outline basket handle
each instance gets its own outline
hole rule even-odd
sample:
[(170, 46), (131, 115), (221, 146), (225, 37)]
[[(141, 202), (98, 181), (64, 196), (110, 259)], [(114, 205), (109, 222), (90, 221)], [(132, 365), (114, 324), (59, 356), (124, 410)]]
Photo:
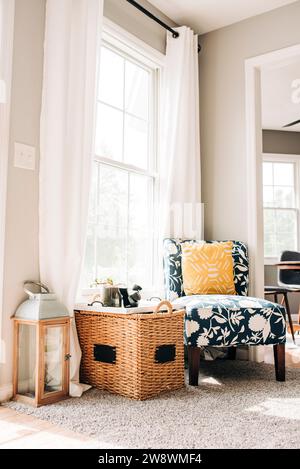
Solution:
[(166, 306), (168, 311), (168, 313), (172, 313), (173, 309), (172, 305), (171, 304), (168, 300), (162, 300), (164, 301), (160, 301), (156, 307), (155, 306), (154, 313), (158, 313), (161, 309), (162, 306)]
[(101, 304), (102, 308), (104, 306), (103, 302), (99, 300), (99, 301), (96, 300), (88, 304), (88, 306), (92, 306), (96, 303), (97, 303)]

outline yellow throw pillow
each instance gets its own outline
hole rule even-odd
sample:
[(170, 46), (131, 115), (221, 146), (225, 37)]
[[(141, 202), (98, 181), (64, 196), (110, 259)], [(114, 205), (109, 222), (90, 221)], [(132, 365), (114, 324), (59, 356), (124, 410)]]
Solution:
[(183, 286), (186, 295), (201, 294), (221, 294), (236, 295), (234, 280), (232, 251), (233, 243), (230, 241), (228, 242), (193, 244), (182, 244), (182, 264)]

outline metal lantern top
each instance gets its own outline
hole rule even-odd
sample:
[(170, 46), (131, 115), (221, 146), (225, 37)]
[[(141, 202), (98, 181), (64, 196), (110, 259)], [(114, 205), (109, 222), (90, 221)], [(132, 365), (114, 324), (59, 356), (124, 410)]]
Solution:
[[(23, 285), (25, 293), (28, 293), (29, 299), (25, 301), (18, 307), (14, 317), (19, 319), (34, 320), (44, 320), (49, 319), (69, 316), (69, 311), (62, 303), (58, 301), (57, 296), (53, 293), (49, 291), (48, 287), (39, 282), (31, 281), (25, 281)], [(40, 291), (36, 292), (32, 291), (32, 285), (38, 286)]]

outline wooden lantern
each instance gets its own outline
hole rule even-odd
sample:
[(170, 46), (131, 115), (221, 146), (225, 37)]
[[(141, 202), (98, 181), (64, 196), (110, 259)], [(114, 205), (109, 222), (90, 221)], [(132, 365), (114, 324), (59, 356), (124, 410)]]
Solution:
[(69, 336), (70, 318), (57, 318), (37, 321), (31, 320), (26, 320), (14, 318), (14, 367), (13, 390), (13, 398), (35, 406), (53, 403), (68, 396), (69, 392)]
[(21, 304), (13, 318), (14, 324), (14, 365), (13, 388), (13, 399), (18, 400), (36, 406), (53, 403), (68, 396), (69, 392), (69, 368), (70, 320), (67, 309), (57, 301), (56, 296), (48, 291), (35, 294), (26, 290), (30, 299)]

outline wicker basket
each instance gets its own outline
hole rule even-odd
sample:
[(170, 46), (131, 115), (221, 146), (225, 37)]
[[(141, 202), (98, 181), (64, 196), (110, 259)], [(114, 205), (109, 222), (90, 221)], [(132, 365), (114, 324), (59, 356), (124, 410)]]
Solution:
[[(184, 343), (183, 336), (184, 310), (172, 311), (172, 305), (168, 302), (164, 301), (159, 304), (154, 312), (149, 314), (120, 314), (99, 312), (75, 311), (77, 329), (82, 352), (82, 357), (80, 373), (81, 381), (98, 388), (139, 400), (143, 400), (154, 396), (164, 391), (178, 389), (184, 386)], [(167, 305), (168, 313), (158, 312), (163, 304)]]

